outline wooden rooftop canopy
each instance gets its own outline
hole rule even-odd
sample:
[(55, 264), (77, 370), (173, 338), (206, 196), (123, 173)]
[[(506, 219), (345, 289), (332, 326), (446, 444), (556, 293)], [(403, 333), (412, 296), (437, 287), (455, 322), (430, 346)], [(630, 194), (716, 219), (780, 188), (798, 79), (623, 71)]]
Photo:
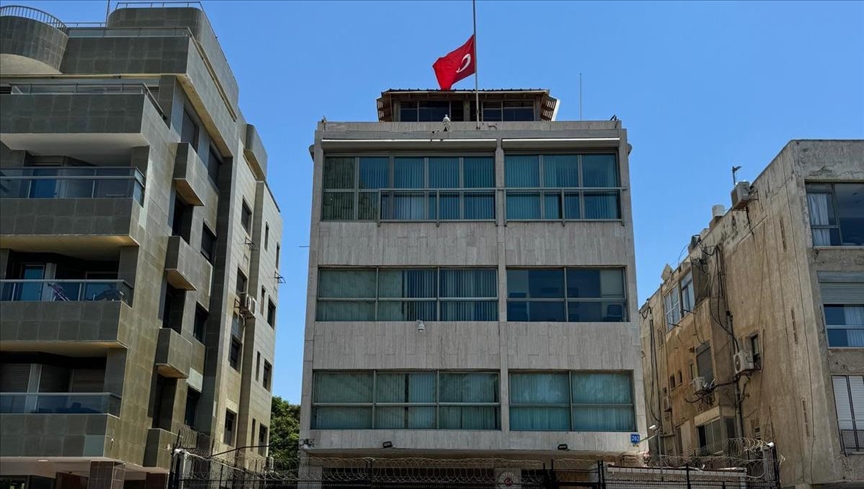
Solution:
[[(466, 89), (451, 90), (447, 91), (430, 89), (390, 89), (381, 93), (381, 97), (377, 99), (378, 122), (393, 122), (393, 115), (394, 101), (408, 101), (437, 100), (441, 101), (466, 100), (474, 101), (474, 90)], [(479, 90), (480, 101), (533, 100), (541, 100), (541, 121), (554, 121), (559, 103), (558, 99), (551, 97), (548, 89), (492, 89), (488, 90)]]

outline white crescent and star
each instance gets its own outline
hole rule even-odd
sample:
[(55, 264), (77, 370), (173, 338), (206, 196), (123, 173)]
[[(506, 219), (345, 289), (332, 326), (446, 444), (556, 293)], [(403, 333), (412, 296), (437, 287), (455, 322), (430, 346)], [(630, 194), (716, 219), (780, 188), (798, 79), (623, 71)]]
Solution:
[(456, 70), (457, 74), (462, 72), (463, 71), (468, 68), (468, 67), (471, 63), (471, 54), (469, 53), (463, 57), (461, 66)]

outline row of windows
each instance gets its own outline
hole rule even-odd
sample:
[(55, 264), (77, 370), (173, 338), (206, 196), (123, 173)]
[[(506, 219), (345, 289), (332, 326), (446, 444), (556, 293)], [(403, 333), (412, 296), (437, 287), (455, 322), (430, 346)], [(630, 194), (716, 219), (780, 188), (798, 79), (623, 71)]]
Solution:
[[(476, 121), (476, 103), (472, 101), (467, 103), (461, 100), (455, 101), (433, 101), (406, 101), (400, 102), (399, 117), (400, 122), (441, 122), (446, 115), (452, 121)], [(535, 121), (534, 101), (481, 101), (481, 121)]]
[[(258, 425), (256, 420), (252, 418), (251, 429), (251, 434), (247, 446), (257, 445), (258, 452), (262, 455), (266, 455), (268, 440), (268, 429), (264, 424)], [(234, 446), (239, 441), (243, 440), (236, 440), (237, 418), (236, 413), (226, 409), (223, 433), (223, 444), (230, 446)], [(255, 438), (257, 434), (257, 443)]]
[[(405, 269), (372, 268), (368, 269), (319, 269), (316, 320), (324, 321), (498, 321), (498, 283), (497, 270), (493, 268), (458, 269), (454, 268)], [(627, 320), (626, 291), (623, 269), (562, 268), (558, 269), (507, 269), (507, 316), (509, 321), (595, 322), (621, 322)]]
[[(394, 220), (398, 221), (451, 220), (495, 220), (495, 168), (493, 156), (398, 156), (392, 155), (327, 157), (324, 164), (322, 220)], [(620, 181), (617, 159), (614, 154), (564, 154), (558, 155), (505, 155), (505, 214), (508, 220), (621, 220)]]
[[(494, 372), (455, 372), (433, 371), (397, 372), (380, 371), (326, 372), (314, 372), (312, 429), (417, 429), (496, 430), (501, 429), (499, 373)], [(515, 431), (631, 431), (635, 429), (632, 377), (630, 373), (616, 372), (565, 371), (561, 372), (511, 372), (510, 377), (510, 430)]]

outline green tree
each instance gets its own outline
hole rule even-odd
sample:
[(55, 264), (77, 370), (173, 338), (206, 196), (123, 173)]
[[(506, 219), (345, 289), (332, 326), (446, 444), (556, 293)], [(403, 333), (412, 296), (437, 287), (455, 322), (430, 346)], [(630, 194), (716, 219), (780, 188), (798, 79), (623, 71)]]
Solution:
[(271, 407), (271, 426), (269, 454), (273, 457), (276, 467), (281, 470), (296, 471), (299, 464), (299, 436), (300, 406), (288, 402), (277, 396), (273, 396)]

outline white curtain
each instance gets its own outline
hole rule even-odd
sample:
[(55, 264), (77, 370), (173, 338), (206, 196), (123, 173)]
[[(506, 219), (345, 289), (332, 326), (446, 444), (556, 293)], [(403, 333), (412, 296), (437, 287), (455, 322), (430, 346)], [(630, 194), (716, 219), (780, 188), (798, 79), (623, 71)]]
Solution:
[[(811, 193), (807, 195), (810, 215), (811, 226), (824, 226), (829, 225), (829, 202), (830, 194)], [(812, 229), (813, 242), (814, 246), (830, 246), (830, 229)]]
[(864, 347), (864, 306), (844, 306), (845, 324), (848, 326), (858, 327), (847, 330), (848, 334), (848, 346), (853, 347)]

